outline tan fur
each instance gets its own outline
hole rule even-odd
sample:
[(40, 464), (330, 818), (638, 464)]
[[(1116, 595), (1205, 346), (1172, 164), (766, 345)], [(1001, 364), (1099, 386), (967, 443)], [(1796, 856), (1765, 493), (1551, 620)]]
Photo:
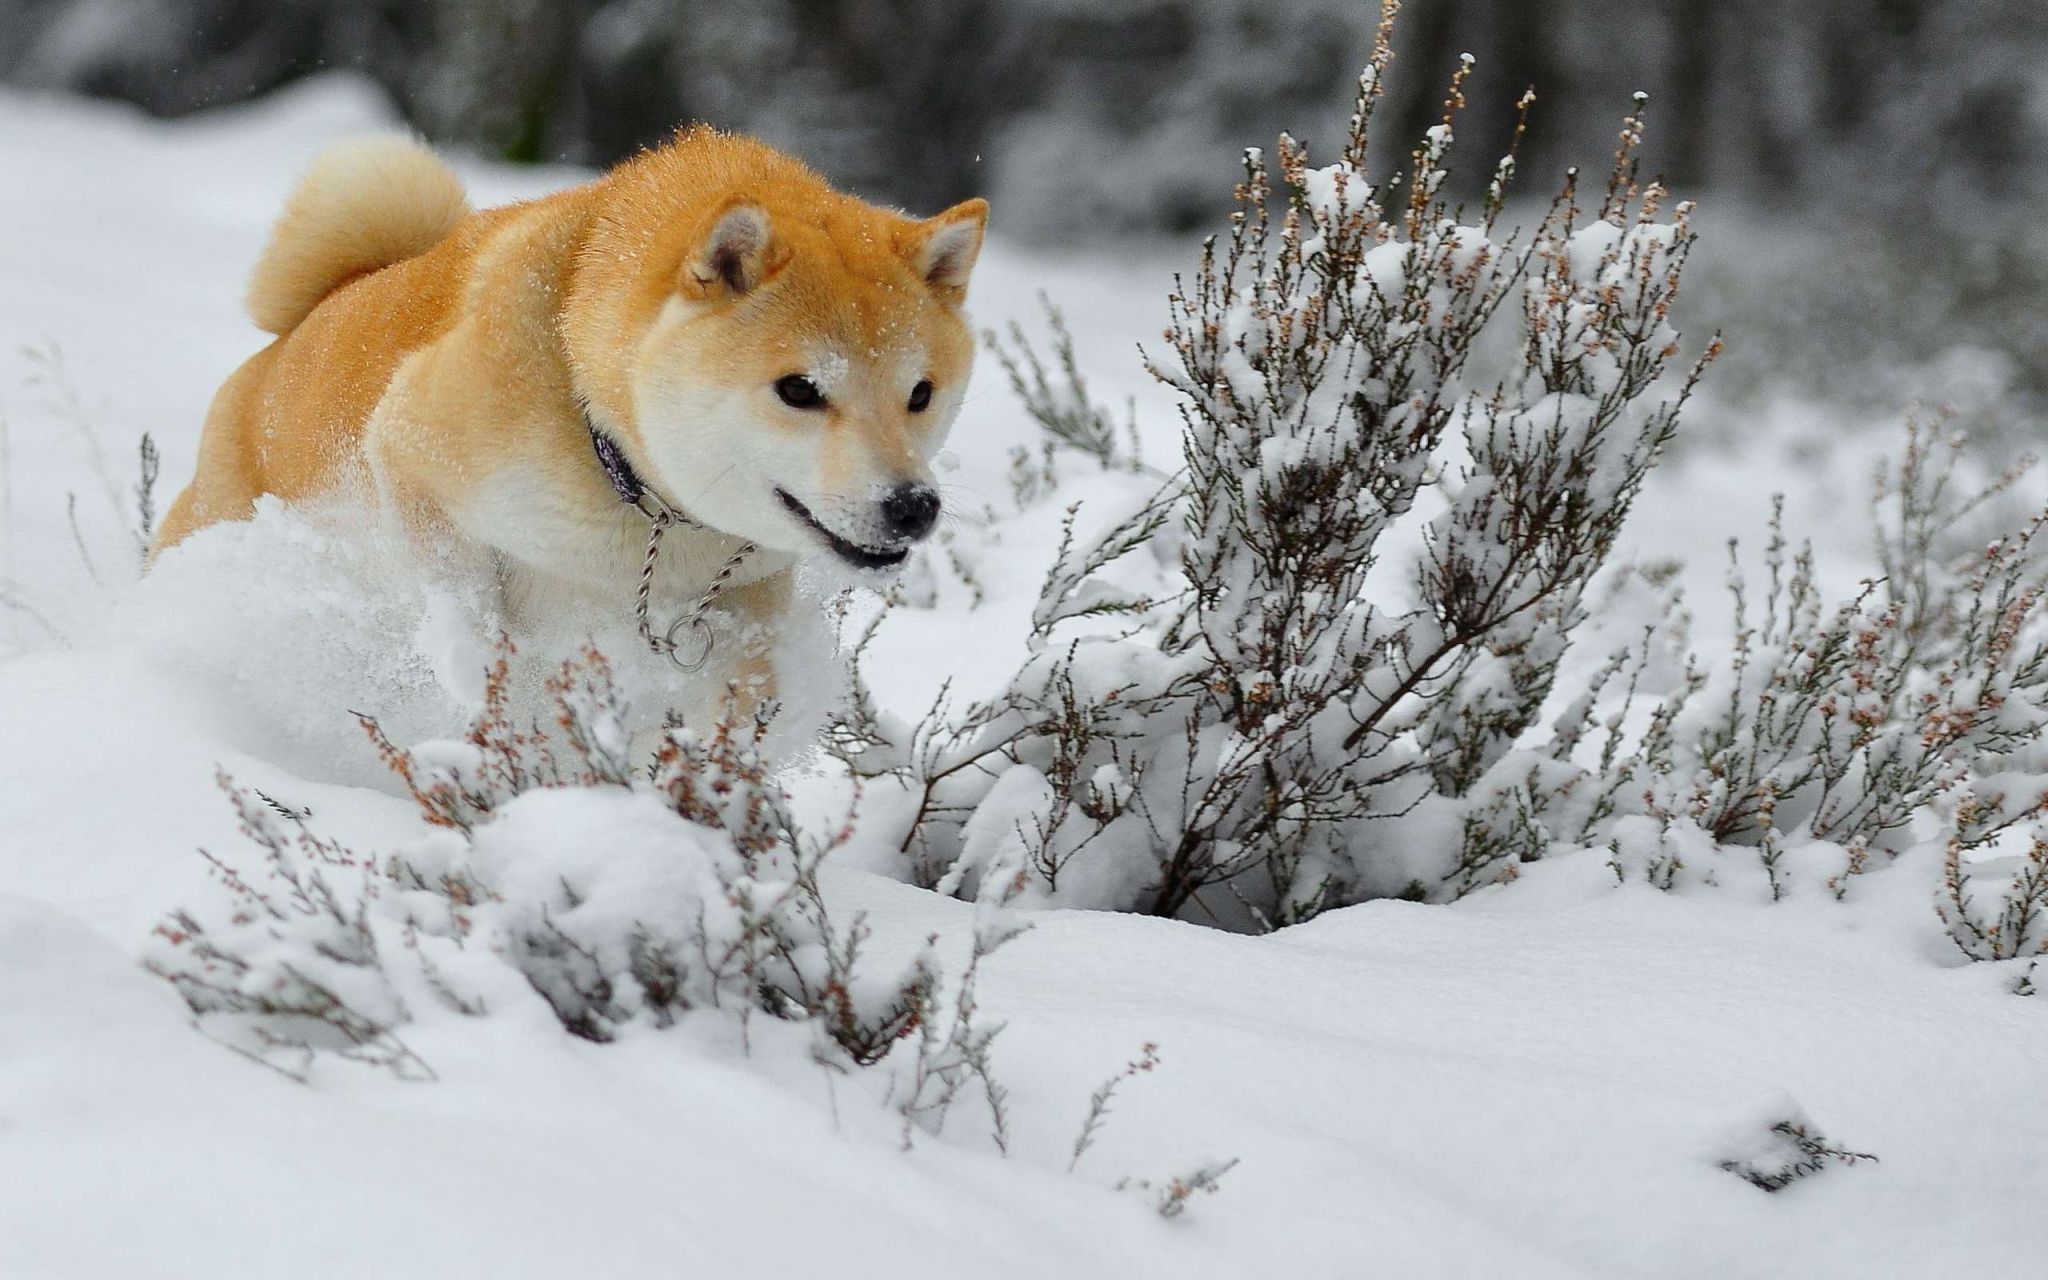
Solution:
[(247, 298), (247, 310), (260, 328), (278, 336), (290, 331), (344, 281), (424, 253), (449, 234), (470, 211), (460, 181), (437, 157), (404, 137), (378, 136), (343, 144), (324, 153), (297, 186), (254, 272)]
[[(680, 531), (665, 544), (662, 584), (686, 601), (743, 539), (760, 543), (729, 602), (752, 613), (785, 608), (787, 568), (821, 544), (770, 495), (794, 493), (840, 535), (870, 546), (874, 496), (891, 484), (928, 481), (925, 464), (960, 405), (974, 349), (960, 306), (987, 212), (978, 199), (922, 221), (836, 193), (804, 166), (752, 140), (696, 129), (586, 185), (537, 201), (471, 214), (447, 168), (412, 144), (382, 138), (323, 155), (290, 201), (250, 288), (250, 313), (280, 336), (226, 381), (208, 414), (195, 478), (166, 514), (157, 553), (216, 521), (246, 519), (260, 494), (298, 500), (333, 491), (359, 492), (397, 513), (419, 539), (461, 541), (498, 557), (511, 608), (627, 610), (645, 522), (615, 497), (592, 453), (586, 417), (615, 438), (653, 489), (717, 531)], [(811, 371), (832, 385), (827, 407), (802, 413), (777, 398), (777, 379)], [(908, 410), (905, 398), (918, 378), (935, 387), (929, 412)]]

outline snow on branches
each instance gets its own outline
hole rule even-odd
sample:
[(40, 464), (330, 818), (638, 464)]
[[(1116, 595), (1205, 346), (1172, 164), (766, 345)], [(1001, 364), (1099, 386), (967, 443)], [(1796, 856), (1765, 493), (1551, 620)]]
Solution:
[[(1528, 242), (1495, 226), (1514, 164), (1501, 161), (1482, 216), (1470, 222), (1441, 198), (1465, 70), (1454, 78), (1442, 118), (1415, 150), (1410, 174), (1375, 184), (1364, 165), (1388, 50), (1384, 39), (1361, 84), (1349, 137), (1337, 162), (1316, 169), (1301, 144), (1282, 137), (1275, 166), (1252, 150), (1230, 230), (1172, 297), (1168, 349), (1148, 366), (1182, 400), (1184, 469), (1152, 502), (1090, 543), (1063, 542), (1034, 614), (1035, 654), (999, 697), (914, 727), (885, 722), (864, 699), (843, 727), (841, 748), (858, 773), (893, 775), (921, 798), (903, 846), (941, 887), (969, 894), (1024, 876), (1027, 900), (1275, 926), (1360, 897), (1399, 891), (1428, 872), (1385, 845), (1386, 825), (1433, 795), (1463, 795), (1537, 716), (1591, 580), (1709, 356), (1681, 370), (1670, 313), (1692, 237), (1684, 204), (1665, 217), (1663, 190), (1635, 182), (1636, 116), (1627, 121), (1606, 197), (1584, 225), (1572, 183)], [(1466, 369), (1484, 330), (1520, 292), (1519, 368), (1483, 392), (1467, 386)], [(1164, 536), (1177, 539), (1177, 579), (1151, 595), (1115, 585), (1104, 571)]]
[[(1675, 594), (1652, 573), (1611, 562), (1623, 521), (1719, 342), (1684, 362), (1672, 315), (1693, 237), (1689, 207), (1636, 177), (1642, 106), (1624, 122), (1606, 189), (1586, 217), (1575, 175), (1527, 240), (1497, 227), (1513, 157), (1500, 161), (1481, 214), (1471, 222), (1441, 200), (1465, 71), (1402, 175), (1375, 183), (1363, 167), (1386, 54), (1382, 40), (1340, 157), (1321, 168), (1284, 136), (1273, 161), (1250, 151), (1232, 225), (1171, 296), (1167, 347), (1148, 366), (1181, 402), (1184, 466), (1153, 498), (1091, 539), (1069, 522), (1032, 614), (1032, 655), (996, 697), (904, 724), (857, 696), (837, 745), (856, 774), (898, 781), (914, 800), (887, 839), (925, 883), (970, 897), (1022, 884), (1022, 901), (1184, 916), (1238, 928), (1272, 928), (1372, 896), (1448, 898), (1512, 879), (1522, 864), (1569, 850), (1604, 855), (1617, 876), (1664, 886), (1747, 874), (1772, 899), (1791, 891), (1795, 862), (1838, 898), (1868, 869), (1911, 848), (1950, 849), (1937, 907), (1952, 937), (1973, 958), (2033, 955), (2044, 945), (2043, 809), (2048, 809), (2048, 571), (2040, 519), (1986, 526), (2024, 466), (1971, 488), (1962, 443), (1917, 420), (1874, 496), (1879, 577), (1832, 603), (1775, 516), (1765, 538), (1761, 587), (1730, 567), (1736, 625), (1726, 655), (1688, 658)], [(1601, 571), (1608, 590), (1661, 596), (1663, 618), (1556, 687)], [(1518, 320), (1516, 359), (1490, 384), (1475, 375), (1483, 333)], [(2011, 864), (1995, 901), (1983, 886)]]
[(552, 730), (513, 721), (508, 643), (487, 677), (483, 707), (465, 738), (400, 749), (367, 717), (364, 728), (433, 831), (384, 858), (366, 857), (309, 829), (305, 816), (221, 777), (260, 864), (207, 855), (224, 890), (217, 900), (178, 912), (157, 929), (148, 965), (171, 982), (217, 1039), (302, 1078), (323, 1051), (371, 1062), (412, 1077), (432, 1074), (398, 1032), (430, 1009), (470, 1017), (535, 991), (569, 1033), (604, 1043), (633, 1023), (665, 1028), (693, 1010), (724, 1010), (745, 1028), (755, 1014), (814, 1029), (813, 1054), (836, 1067), (890, 1064), (905, 1129), (935, 1130), (967, 1085), (983, 1086), (1003, 1138), (1002, 1096), (992, 1077), (988, 1049), (998, 1029), (975, 1020), (972, 968), (1016, 931), (990, 919), (977, 930), (968, 978), (952, 1001), (942, 1001), (941, 964), (928, 946), (897, 975), (872, 978), (861, 962), (865, 925), (832, 920), (815, 876), (822, 857), (850, 837), (852, 820), (819, 841), (797, 828), (759, 747), (765, 725), (724, 718), (706, 736), (671, 727), (649, 762), (635, 759), (608, 661), (592, 648), (562, 665), (547, 686), (556, 717)]

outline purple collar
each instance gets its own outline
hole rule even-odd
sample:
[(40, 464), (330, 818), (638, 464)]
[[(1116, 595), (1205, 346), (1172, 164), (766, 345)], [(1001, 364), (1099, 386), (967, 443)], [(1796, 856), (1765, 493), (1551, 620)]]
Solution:
[(610, 484), (622, 502), (640, 508), (648, 490), (616, 441), (601, 429), (586, 411), (585, 416), (594, 452)]

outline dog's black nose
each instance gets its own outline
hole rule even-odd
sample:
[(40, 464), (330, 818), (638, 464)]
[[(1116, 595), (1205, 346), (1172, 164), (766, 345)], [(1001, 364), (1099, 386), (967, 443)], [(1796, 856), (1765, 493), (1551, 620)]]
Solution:
[(926, 484), (912, 483), (898, 486), (887, 494), (880, 503), (881, 516), (888, 532), (901, 541), (913, 541), (927, 535), (936, 523), (941, 507), (940, 497), (934, 488)]

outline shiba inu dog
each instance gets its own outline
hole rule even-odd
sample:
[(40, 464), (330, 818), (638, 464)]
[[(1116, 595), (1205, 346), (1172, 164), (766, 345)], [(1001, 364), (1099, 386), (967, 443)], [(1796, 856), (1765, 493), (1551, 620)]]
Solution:
[[(323, 153), (292, 196), (253, 274), (248, 311), (274, 338), (218, 391), (203, 431), (196, 475), (165, 515), (153, 555), (216, 522), (247, 518), (261, 494), (293, 502), (342, 491), (401, 521), (413, 540), (447, 540), (484, 553), (495, 566), (509, 621), (572, 610), (624, 614), (655, 561), (649, 520), (671, 523), (651, 585), (655, 614), (681, 618), (711, 590), (718, 608), (770, 628), (789, 605), (790, 569), (800, 557), (821, 552), (867, 570), (894, 566), (940, 519), (941, 500), (928, 469), (961, 404), (975, 345), (961, 308), (988, 214), (978, 198), (921, 220), (839, 194), (799, 162), (747, 138), (695, 128), (586, 185), (527, 203), (473, 213), (453, 172), (411, 140), (374, 137)], [(725, 670), (759, 680), (757, 657)]]

